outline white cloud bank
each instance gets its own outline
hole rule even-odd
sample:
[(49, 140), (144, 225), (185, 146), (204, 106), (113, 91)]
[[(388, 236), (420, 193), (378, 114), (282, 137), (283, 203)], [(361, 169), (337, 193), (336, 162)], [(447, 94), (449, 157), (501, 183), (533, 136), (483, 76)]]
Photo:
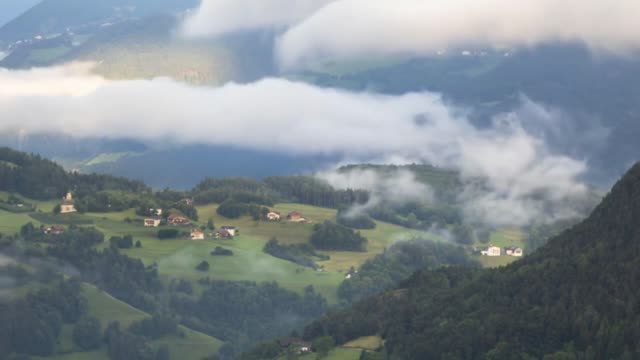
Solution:
[(193, 37), (216, 36), (232, 32), (268, 28), (282, 28), (288, 26), (304, 19), (323, 6), (335, 0), (210, 0), (202, 0), (201, 4), (195, 12), (187, 16), (181, 30), (184, 35)]
[(542, 140), (529, 134), (520, 123), (517, 111), (495, 119), (493, 126), (483, 129), (473, 126), (463, 111), (444, 102), (439, 95), (426, 92), (392, 96), (322, 88), (307, 84), (280, 79), (267, 79), (246, 85), (230, 84), (216, 88), (194, 87), (167, 79), (118, 81), (108, 81), (87, 73), (87, 64), (75, 64), (56, 68), (25, 71), (0, 71), (0, 132), (50, 133), (55, 132), (81, 137), (131, 138), (140, 140), (223, 145), (304, 155), (334, 154), (361, 161), (383, 158), (416, 159), (438, 166), (458, 169), (465, 178), (483, 177), (488, 181), (483, 185), (493, 197), (479, 202), (477, 214), (488, 218), (503, 216), (506, 222), (524, 222), (532, 216), (523, 201), (544, 193), (554, 206), (562, 206), (564, 196), (583, 192), (584, 188), (577, 179), (587, 170), (583, 162), (552, 153)]
[(517, 0), (339, 0), (321, 9), (286, 32), (279, 43), (279, 57), (286, 67), (323, 57), (335, 58), (368, 55), (408, 54), (429, 55), (435, 51), (465, 47), (519, 47), (559, 41), (581, 42), (593, 50), (617, 53), (640, 49), (640, 2), (633, 0)]
[(465, 47), (520, 47), (560, 41), (580, 42), (595, 51), (625, 53), (640, 49), (640, 2), (634, 0), (406, 0), (203, 0), (202, 5), (184, 22), (184, 33), (193, 36), (219, 35), (240, 30), (268, 28), (288, 28), (278, 43), (278, 56), (284, 66), (295, 66), (325, 58), (337, 58), (376, 55), (432, 55), (435, 51)]

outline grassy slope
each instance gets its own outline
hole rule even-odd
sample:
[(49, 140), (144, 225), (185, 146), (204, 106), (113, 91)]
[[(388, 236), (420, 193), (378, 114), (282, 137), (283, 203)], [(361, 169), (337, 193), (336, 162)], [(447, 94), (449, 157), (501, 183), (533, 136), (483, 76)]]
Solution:
[(19, 232), (21, 226), (30, 221), (32, 221), (28, 214), (18, 214), (0, 210), (0, 233), (7, 235), (14, 234)]
[[(118, 300), (90, 285), (85, 285), (83, 291), (89, 302), (89, 315), (99, 318), (104, 328), (110, 321), (119, 321), (122, 327), (126, 327), (135, 321), (143, 319), (149, 315)], [(164, 345), (168, 346), (171, 354), (178, 355), (182, 359), (200, 359), (206, 356), (216, 353), (222, 344), (219, 340), (181, 326), (180, 330), (185, 334), (184, 338), (177, 336), (166, 337), (152, 342), (154, 348)], [(73, 346), (72, 337), (73, 326), (64, 326), (61, 338), (61, 352), (65, 353), (52, 358), (63, 360), (90, 359), (108, 359), (105, 347), (98, 350), (89, 352), (80, 352)]]
[[(335, 348), (337, 349), (332, 350), (327, 357), (321, 358), (324, 360), (356, 360), (360, 358), (361, 350), (359, 349)], [(313, 360), (317, 359), (317, 354), (310, 354), (299, 357), (298, 359), (303, 360)], [(286, 359), (285, 357), (281, 357), (282, 360)]]
[(378, 336), (368, 336), (366, 337), (362, 337), (358, 339), (349, 342), (343, 345), (344, 348), (361, 349), (370, 350), (374, 351), (380, 348), (383, 344), (383, 339)]
[[(230, 220), (216, 214), (217, 204), (198, 207), (202, 226), (211, 217), (217, 226), (230, 225), (241, 228), (241, 235), (233, 240), (217, 240), (211, 239), (201, 242), (194, 242), (186, 240), (169, 240), (161, 241), (156, 238), (157, 229), (145, 228), (139, 225), (123, 222), (125, 218), (137, 218), (133, 210), (106, 214), (89, 214), (82, 217), (91, 219), (99, 230), (105, 233), (106, 237), (130, 234), (143, 245), (141, 249), (125, 250), (128, 255), (139, 258), (147, 264), (157, 263), (161, 275), (167, 280), (174, 278), (186, 279), (194, 282), (203, 277), (222, 280), (239, 281), (276, 281), (285, 288), (300, 292), (308, 285), (312, 285), (332, 302), (336, 300), (335, 292), (343, 278), (343, 274), (352, 266), (358, 267), (367, 260), (381, 253), (395, 241), (419, 235), (438, 239), (433, 235), (378, 221), (376, 229), (360, 231), (369, 241), (368, 252), (327, 252), (331, 259), (320, 263), (326, 271), (317, 272), (271, 256), (262, 252), (262, 247), (272, 237), (278, 238), (281, 242), (291, 244), (308, 242), (313, 229), (313, 224), (281, 222), (257, 222), (247, 217)], [(284, 214), (296, 210), (301, 212), (314, 223), (335, 219), (336, 210), (298, 204), (279, 204), (273, 208)], [(17, 232), (22, 224), (35, 220), (25, 214), (14, 214), (0, 211), (0, 233), (11, 234)], [(493, 234), (491, 242), (498, 246), (522, 246), (522, 234), (516, 230), (502, 230)], [(481, 261), (487, 268), (511, 263), (516, 258), (508, 257), (490, 258), (482, 256)], [(214, 257), (209, 254), (218, 245), (234, 251), (234, 257)], [(194, 269), (204, 259), (212, 265), (212, 269), (205, 274)], [(56, 202), (36, 203), (39, 209), (46, 212), (51, 211)], [(55, 217), (49, 216), (51, 222), (56, 222)]]
[[(139, 225), (124, 222), (124, 218), (137, 218), (133, 210), (116, 213), (86, 215), (94, 220), (94, 225), (107, 236), (130, 234), (142, 242), (142, 248), (123, 251), (128, 255), (142, 259), (147, 264), (157, 263), (161, 275), (167, 280), (174, 278), (186, 279), (195, 282), (204, 276), (214, 279), (236, 281), (276, 281), (285, 288), (300, 292), (308, 285), (312, 285), (332, 302), (336, 300), (336, 289), (343, 280), (344, 274), (351, 266), (358, 266), (368, 259), (380, 253), (395, 240), (419, 233), (395, 225), (379, 223), (377, 229), (361, 231), (370, 240), (369, 251), (364, 253), (344, 252), (328, 252), (332, 260), (319, 263), (325, 267), (326, 272), (317, 272), (271, 256), (262, 252), (262, 248), (271, 237), (276, 237), (284, 243), (306, 243), (312, 232), (313, 224), (305, 224), (284, 222), (257, 222), (247, 217), (232, 220), (226, 219), (216, 214), (217, 205), (199, 206), (200, 224), (206, 223), (209, 218), (213, 218), (216, 226), (231, 225), (241, 228), (241, 235), (232, 240), (216, 240), (210, 238), (206, 241), (196, 242), (181, 239), (160, 241), (156, 237), (157, 229), (145, 228)], [(335, 218), (336, 210), (295, 204), (282, 204), (275, 207), (277, 211), (284, 213), (297, 209), (315, 223)], [(235, 251), (233, 257), (214, 257), (209, 254), (218, 245)], [(195, 266), (204, 259), (211, 264), (211, 270), (205, 273), (195, 270)]]

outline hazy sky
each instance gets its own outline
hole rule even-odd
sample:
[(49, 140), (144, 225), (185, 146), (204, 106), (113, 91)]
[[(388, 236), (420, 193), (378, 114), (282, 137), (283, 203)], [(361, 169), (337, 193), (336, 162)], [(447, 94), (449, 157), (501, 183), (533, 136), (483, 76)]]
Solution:
[(0, 0), (0, 27), (22, 13), (40, 1), (41, 0)]
[(263, 0), (258, 7), (250, 0), (203, 0), (201, 7), (185, 23), (186, 34), (202, 36), (208, 34), (213, 36), (249, 28), (278, 27), (285, 29), (277, 45), (279, 59), (284, 67), (296, 66), (322, 58), (338, 58), (377, 55), (418, 55), (431, 54), (440, 50), (480, 47), (509, 47), (528, 46), (557, 41), (581, 42), (595, 51), (619, 54), (637, 50), (640, 45), (640, 1), (634, 0), (381, 0)]

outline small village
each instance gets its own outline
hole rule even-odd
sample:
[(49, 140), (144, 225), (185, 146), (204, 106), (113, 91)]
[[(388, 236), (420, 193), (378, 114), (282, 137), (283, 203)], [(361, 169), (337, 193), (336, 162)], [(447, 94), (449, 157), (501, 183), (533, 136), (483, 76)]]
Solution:
[[(176, 214), (170, 214), (163, 217), (165, 214), (164, 210), (160, 208), (150, 208), (148, 212), (153, 215), (142, 219), (142, 226), (149, 228), (159, 228), (164, 226), (178, 228), (192, 228), (185, 238), (195, 241), (200, 241), (208, 239), (215, 239), (228, 240), (240, 235), (240, 229), (234, 226), (224, 225), (217, 229), (208, 229), (204, 225), (198, 228), (194, 226), (191, 220), (185, 216)], [(293, 223), (312, 223), (301, 212), (295, 211), (288, 213), (284, 218), (280, 212), (270, 210), (265, 216), (263, 220), (271, 222), (276, 222), (285, 221)], [(78, 213), (72, 192), (68, 192), (62, 199), (59, 205), (59, 215)], [(40, 229), (43, 234), (50, 235), (62, 235), (65, 231), (65, 227), (62, 225), (43, 226)], [(181, 202), (190, 207), (194, 206), (193, 199), (182, 199)], [(207, 233), (206, 230), (212, 230)]]
[[(224, 225), (216, 229), (208, 229), (204, 226), (199, 227), (195, 227), (190, 219), (180, 214), (172, 214), (166, 215), (164, 210), (159, 208), (150, 208), (148, 212), (153, 215), (144, 218), (141, 225), (148, 228), (170, 227), (191, 229), (184, 233), (183, 238), (195, 241), (202, 241), (207, 239), (228, 240), (240, 235), (240, 229), (234, 226)], [(483, 248), (474, 247), (472, 252), (478, 255), (492, 258), (505, 256), (519, 258), (524, 256), (524, 251), (521, 247), (515, 246), (507, 246), (501, 247), (490, 244)], [(285, 216), (281, 213), (273, 210), (269, 210), (264, 216), (262, 220), (272, 222), (276, 222), (285, 221), (293, 223), (313, 223), (304, 216), (299, 210), (290, 212)], [(68, 192), (63, 198), (59, 205), (59, 214), (72, 214), (77, 212), (72, 193)], [(65, 227), (61, 225), (53, 225), (49, 226), (41, 226), (41, 232), (47, 235), (59, 235), (65, 233)], [(186, 198), (180, 201), (188, 206), (193, 207), (194, 205), (193, 199)], [(351, 269), (344, 278), (349, 279), (358, 272), (352, 267)]]

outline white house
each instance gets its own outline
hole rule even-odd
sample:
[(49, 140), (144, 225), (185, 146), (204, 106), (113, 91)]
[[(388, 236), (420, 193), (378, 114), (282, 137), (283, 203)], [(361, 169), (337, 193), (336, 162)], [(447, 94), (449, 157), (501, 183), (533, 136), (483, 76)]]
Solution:
[(230, 226), (222, 226), (221, 229), (229, 233), (230, 236), (231, 234), (231, 237), (235, 237), (239, 231), (236, 227)]
[(194, 229), (193, 231), (192, 229), (190, 236), (191, 236), (191, 240), (204, 240), (205, 238), (205, 233), (199, 230)]
[(502, 255), (502, 249), (499, 247), (494, 246), (490, 246), (486, 251), (481, 251), (481, 254), (485, 256), (496, 257), (498, 257)]
[(65, 214), (77, 212), (73, 198), (72, 194), (69, 192), (63, 199), (62, 203), (60, 205), (60, 212), (61, 214)]
[(518, 257), (522, 257), (523, 255), (523, 249), (518, 247), (512, 247), (514, 246), (510, 247), (506, 247), (505, 250), (505, 254), (508, 256)]
[(305, 222), (306, 220), (306, 219), (303, 214), (297, 211), (293, 211), (287, 215), (287, 220), (293, 222)]
[(152, 217), (154, 218), (148, 218), (144, 219), (144, 226), (147, 227), (159, 227), (159, 226), (161, 222), (161, 218), (157, 217)]
[(281, 219), (281, 214), (277, 212), (273, 211), (272, 211), (267, 214), (267, 219), (271, 221), (280, 221)]

